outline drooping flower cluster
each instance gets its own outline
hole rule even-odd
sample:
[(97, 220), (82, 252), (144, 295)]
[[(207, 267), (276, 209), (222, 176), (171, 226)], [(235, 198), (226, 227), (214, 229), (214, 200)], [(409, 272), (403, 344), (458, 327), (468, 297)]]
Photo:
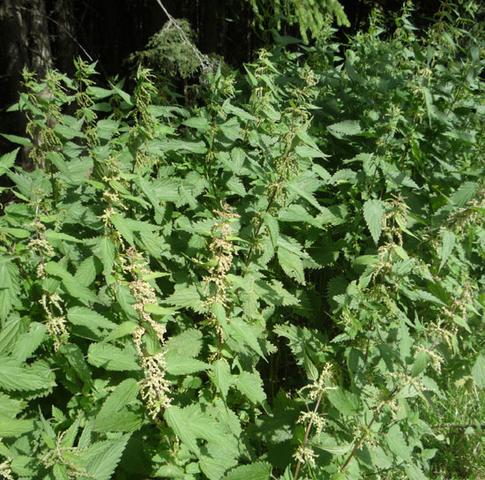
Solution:
[(69, 335), (66, 325), (66, 321), (61, 304), (61, 298), (57, 293), (50, 295), (43, 295), (40, 302), (47, 317), (46, 328), (54, 343), (54, 349), (57, 351), (62, 345), (68, 341)]
[[(167, 408), (170, 404), (170, 382), (165, 378), (166, 366), (163, 350), (150, 356), (145, 350), (143, 344), (143, 337), (147, 331), (140, 325), (133, 334), (133, 339), (145, 377), (141, 384), (142, 397), (147, 403), (147, 408), (150, 416), (155, 419), (163, 408)], [(125, 252), (127, 261), (123, 267), (124, 271), (129, 273), (133, 278), (129, 285), (130, 290), (136, 302), (133, 307), (139, 315), (141, 321), (149, 325), (159, 340), (161, 348), (165, 343), (165, 337), (166, 329), (164, 325), (154, 320), (145, 309), (145, 305), (156, 304), (157, 300), (155, 289), (145, 278), (151, 273), (145, 260), (135, 249), (130, 248)]]
[(11, 462), (8, 460), (6, 460), (0, 463), (0, 478), (7, 480), (14, 480), (14, 478), (12, 474), (11, 466)]
[(142, 338), (146, 330), (142, 327), (138, 327), (133, 334), (133, 339), (145, 377), (141, 384), (141, 393), (142, 397), (147, 403), (147, 407), (149, 414), (152, 419), (156, 419), (160, 412), (171, 404), (171, 400), (169, 394), (171, 389), (170, 384), (165, 377), (166, 365), (163, 351), (153, 355), (147, 355), (143, 348), (143, 342)]
[(214, 212), (220, 220), (212, 228), (213, 236), (209, 249), (213, 256), (213, 264), (204, 280), (211, 290), (208, 302), (210, 304), (218, 303), (222, 305), (226, 305), (227, 275), (230, 270), (233, 260), (234, 246), (231, 240), (231, 235), (233, 234), (232, 223), (240, 216), (232, 211), (229, 205), (223, 203), (222, 209)]

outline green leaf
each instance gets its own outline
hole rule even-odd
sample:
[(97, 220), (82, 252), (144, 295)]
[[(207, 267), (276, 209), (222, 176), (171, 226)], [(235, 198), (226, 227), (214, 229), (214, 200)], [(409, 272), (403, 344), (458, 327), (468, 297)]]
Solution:
[(16, 144), (27, 147), (32, 147), (32, 143), (30, 139), (23, 137), (15, 135), (7, 134), (0, 134), (0, 135), (9, 141)]
[(52, 230), (47, 230), (45, 233), (46, 238), (51, 241), (64, 241), (76, 243), (83, 243), (83, 241), (70, 235), (61, 232), (57, 232)]
[(463, 208), (471, 199), (473, 199), (477, 192), (478, 186), (475, 182), (465, 182), (456, 190), (450, 198), (451, 203), (459, 208)]
[(93, 283), (97, 276), (96, 261), (94, 256), (90, 256), (81, 262), (78, 268), (74, 277), (76, 281), (78, 281), (83, 286), (87, 287)]
[(224, 326), (223, 324), (223, 329), (236, 341), (247, 345), (262, 358), (266, 358), (259, 343), (258, 338), (259, 329), (257, 327), (250, 324), (239, 318), (234, 318)]
[(445, 265), (453, 250), (455, 244), (456, 238), (455, 234), (448, 230), (444, 230), (441, 235), (442, 239), (439, 255), (441, 260), (439, 270)]
[(48, 274), (62, 279), (62, 283), (69, 295), (79, 300), (86, 305), (97, 302), (97, 297), (92, 291), (78, 282), (63, 266), (58, 263), (52, 262), (48, 262), (45, 266), (45, 270)]
[(258, 462), (247, 465), (242, 465), (235, 468), (230, 471), (224, 478), (224, 480), (269, 480), (271, 476), (271, 464), (264, 462)]
[(19, 335), (20, 331), (21, 322), (19, 317), (13, 317), (11, 320), (7, 321), (0, 331), (0, 353), (10, 353), (11, 348), (16, 341)]
[(299, 255), (280, 246), (277, 251), (277, 255), (280, 266), (287, 275), (295, 280), (301, 284), (305, 284), (305, 276), (303, 267), (303, 263)]
[(113, 330), (117, 325), (100, 314), (93, 310), (85, 307), (73, 307), (68, 310), (67, 317), (70, 322), (75, 325), (82, 326), (87, 328), (97, 335), (100, 335), (102, 329)]
[[(184, 408), (180, 408), (175, 406), (171, 406), (164, 411), (164, 418), (168, 425), (187, 448), (199, 457), (201, 468), (208, 477), (215, 480), (221, 477), (225, 470), (235, 465), (237, 456), (239, 451), (238, 446), (238, 439), (221, 423), (207, 413), (202, 411), (200, 405), (196, 404), (192, 404)], [(199, 446), (197, 440), (204, 440), (207, 442), (203, 451)]]
[(195, 357), (200, 353), (202, 346), (202, 334), (200, 331), (193, 328), (189, 328), (178, 335), (170, 337), (166, 343), (166, 357), (175, 356), (180, 356)]
[(375, 243), (378, 244), (382, 229), (382, 225), (385, 211), (383, 202), (379, 200), (367, 200), (364, 205), (364, 217), (368, 228)]
[(344, 120), (346, 121), (339, 122), (328, 126), (327, 128), (330, 133), (337, 138), (341, 139), (348, 136), (358, 135), (362, 131), (358, 121), (350, 120)]
[(258, 372), (242, 372), (237, 378), (235, 382), (236, 388), (244, 395), (254, 404), (262, 404), (266, 399), (266, 395), (263, 389), (262, 381), (260, 376)]
[(88, 362), (94, 366), (113, 371), (136, 371), (141, 370), (136, 359), (134, 349), (126, 347), (122, 349), (106, 343), (94, 343), (89, 346), (88, 353)]
[(117, 439), (97, 442), (92, 445), (81, 455), (86, 465), (85, 470), (89, 477), (98, 480), (109, 480), (112, 476), (120, 460), (130, 436), (129, 433)]
[(224, 399), (226, 399), (229, 389), (229, 388), (233, 382), (229, 364), (224, 358), (220, 358), (212, 364), (212, 368), (209, 375), (211, 380)]
[(352, 416), (357, 413), (359, 404), (356, 396), (340, 387), (333, 388), (335, 389), (330, 389), (327, 393), (327, 397), (332, 405), (344, 416)]
[(106, 279), (110, 277), (112, 272), (115, 256), (115, 245), (109, 237), (101, 237), (98, 243), (94, 249), (93, 248), (93, 253), (97, 256), (102, 263), (103, 267), (103, 273)]
[(191, 128), (194, 128), (201, 131), (202, 132), (206, 131), (209, 129), (210, 125), (208, 121), (205, 117), (193, 117), (184, 121), (182, 124)]
[(20, 148), (18, 148), (14, 150), (1, 156), (0, 157), (0, 175), (2, 175), (14, 165)]
[(472, 368), (472, 377), (477, 387), (481, 388), (485, 388), (485, 355), (480, 354), (477, 358)]
[(168, 425), (182, 442), (186, 445), (189, 450), (196, 454), (200, 454), (200, 450), (197, 442), (197, 438), (200, 437), (199, 430), (204, 427), (211, 427), (204, 422), (205, 418), (201, 411), (199, 410), (198, 405), (191, 405), (183, 409), (176, 406), (171, 406), (164, 411), (164, 418)]
[(174, 292), (172, 295), (165, 299), (165, 303), (173, 305), (177, 307), (189, 308), (199, 313), (202, 310), (203, 304), (199, 294), (195, 286), (191, 285), (183, 285), (177, 284)]
[(138, 383), (135, 379), (128, 378), (120, 383), (107, 398), (103, 404), (94, 421), (94, 430), (101, 432), (131, 432), (138, 429), (142, 423), (142, 416), (126, 408), (135, 401), (139, 392)]
[(389, 430), (386, 435), (386, 440), (390, 451), (400, 459), (407, 461), (411, 460), (411, 450), (407, 443), (403, 434), (398, 424), (394, 424)]
[(20, 362), (23, 362), (34, 355), (34, 353), (47, 337), (47, 329), (45, 325), (37, 322), (32, 322), (29, 326), (29, 330), (21, 335), (13, 348), (12, 357)]
[(179, 375), (186, 375), (209, 369), (210, 365), (202, 361), (192, 358), (184, 356), (178, 355), (169, 355), (165, 357), (166, 365), (166, 369), (169, 374), (178, 376)]
[(104, 99), (109, 97), (113, 95), (114, 91), (99, 87), (95, 86), (89, 86), (87, 89), (87, 94), (91, 96), (96, 99)]
[(416, 354), (414, 363), (411, 369), (411, 374), (414, 378), (420, 374), (425, 370), (428, 365), (429, 361), (429, 355), (425, 351), (421, 351)]
[(0, 359), (1, 368), (0, 369), (0, 389), (11, 391), (36, 391), (49, 389), (55, 385), (55, 377), (53, 373), (44, 362), (39, 361), (29, 366), (25, 366), (16, 361), (4, 357)]
[(2, 437), (6, 438), (11, 437), (18, 437), (25, 433), (33, 430), (34, 425), (32, 420), (26, 420), (14, 419), (3, 416), (0, 412), (0, 438)]
[(319, 449), (323, 450), (332, 454), (332, 455), (339, 456), (343, 455), (350, 451), (352, 447), (352, 444), (345, 444), (340, 443), (333, 437), (326, 433), (323, 432), (313, 438), (312, 445)]
[(64, 356), (69, 364), (74, 370), (82, 381), (86, 383), (91, 383), (91, 370), (86, 362), (85, 357), (79, 346), (71, 343), (61, 345), (60, 351)]
[(0, 415), (6, 417), (10, 418), (14, 418), (25, 408), (26, 402), (19, 400), (11, 398), (5, 394), (0, 392)]
[(177, 312), (177, 309), (176, 309), (172, 307), (164, 307), (157, 304), (145, 304), (144, 307), (144, 311), (151, 314), (163, 316), (173, 314)]

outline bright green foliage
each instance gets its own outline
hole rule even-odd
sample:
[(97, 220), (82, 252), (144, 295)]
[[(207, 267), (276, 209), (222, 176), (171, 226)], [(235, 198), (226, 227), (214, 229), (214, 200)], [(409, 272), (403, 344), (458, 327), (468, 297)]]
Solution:
[(339, 0), (249, 0), (257, 21), (264, 28), (275, 29), (280, 29), (282, 22), (292, 25), (298, 25), (303, 41), (308, 42), (309, 38), (318, 39), (325, 35), (333, 18), (339, 26), (350, 26), (349, 21)]
[[(479, 24), (466, 17), (438, 23), (419, 40), (405, 12), (392, 36), (385, 37), (375, 17), (368, 32), (357, 34), (346, 48), (330, 41), (298, 52), (262, 52), (241, 77), (208, 71), (199, 88), (203, 103), (187, 106), (165, 104), (151, 72), (140, 66), (132, 94), (124, 90), (122, 81), (103, 89), (93, 83), (94, 67), (78, 62), (75, 81), (53, 72), (40, 84), (26, 73), (27, 92), (21, 95), (19, 107), (29, 115), (28, 139), (9, 138), (29, 147), (37, 168), (26, 172), (14, 165), (15, 151), (0, 158), (0, 171), (12, 182), (0, 221), (0, 476), (27, 479), (98, 479), (157, 478), (235, 480), (480, 478), (484, 473), (482, 436), (484, 387), (484, 307), (485, 213), (482, 61), (483, 39)], [(450, 461), (456, 450), (458, 458), (474, 457), (468, 466)], [(454, 431), (453, 411), (466, 406)], [(458, 441), (460, 430), (467, 434), (467, 442)], [(37, 96), (48, 87), (48, 99)]]

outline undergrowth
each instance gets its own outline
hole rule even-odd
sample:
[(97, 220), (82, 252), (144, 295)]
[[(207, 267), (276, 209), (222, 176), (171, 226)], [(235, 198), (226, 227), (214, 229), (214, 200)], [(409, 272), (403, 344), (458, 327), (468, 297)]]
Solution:
[(203, 68), (194, 103), (166, 104), (166, 85), (146, 67), (138, 67), (133, 92), (126, 91), (121, 81), (102, 88), (95, 83), (95, 66), (77, 60), (73, 79), (51, 70), (43, 80), (24, 72), (25, 89), (16, 105), (28, 118), (27, 137), (3, 136), (27, 150), (35, 168), (26, 172), (15, 165), (18, 149), (0, 158), (0, 171), (11, 183), (1, 192), (6, 200), (0, 222), (0, 475), (7, 479), (99, 479), (160, 478), (228, 480), (484, 478), (483, 444), (485, 365), (483, 334), (485, 234), (484, 224), (483, 25), (474, 20), (475, 4), (465, 3), (461, 9), (445, 4), (433, 28), (419, 38), (405, 9), (391, 36), (383, 30), (377, 13), (368, 28), (340, 46), (327, 23), (316, 45), (295, 50), (262, 51), (241, 75), (223, 68)]

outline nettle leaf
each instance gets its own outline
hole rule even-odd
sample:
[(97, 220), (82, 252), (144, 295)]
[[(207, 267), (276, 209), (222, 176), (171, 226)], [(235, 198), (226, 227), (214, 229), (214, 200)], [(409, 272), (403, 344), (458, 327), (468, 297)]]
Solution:
[(223, 358), (217, 360), (212, 364), (211, 371), (209, 375), (210, 379), (225, 400), (227, 396), (229, 389), (233, 382), (232, 376), (228, 362)]
[(121, 382), (106, 399), (96, 417), (94, 421), (94, 430), (101, 432), (131, 432), (140, 428), (142, 421), (142, 416), (132, 411), (129, 411), (127, 407), (135, 401), (139, 392), (138, 382), (134, 379), (129, 378)]
[(450, 203), (459, 208), (465, 207), (466, 203), (473, 199), (476, 194), (478, 187), (477, 183), (473, 182), (465, 182), (456, 190), (450, 198)]
[(192, 358), (183, 356), (175, 355), (170, 355), (165, 358), (166, 362), (166, 369), (169, 374), (174, 375), (186, 375), (206, 370), (210, 367), (210, 365), (202, 361)]
[(0, 389), (8, 391), (37, 391), (49, 389), (55, 385), (55, 376), (46, 363), (39, 361), (27, 366), (22, 364), (16, 360), (4, 357), (0, 359), (2, 367), (0, 370)]
[(232, 339), (241, 344), (246, 344), (256, 353), (262, 358), (266, 358), (260, 345), (259, 340), (260, 329), (256, 325), (252, 325), (239, 318), (234, 318), (222, 325), (224, 330)]
[(258, 462), (248, 465), (242, 465), (235, 468), (230, 471), (224, 478), (224, 480), (269, 480), (271, 475), (271, 464), (264, 462)]
[(94, 343), (89, 346), (88, 353), (88, 361), (91, 365), (113, 371), (138, 371), (140, 368), (137, 362), (136, 355), (133, 347), (118, 348), (110, 344), (102, 343)]
[(400, 459), (407, 461), (411, 459), (411, 455), (412, 451), (407, 442), (398, 424), (394, 424), (388, 431), (386, 435), (386, 439), (389, 450)]
[(252, 403), (257, 404), (263, 404), (266, 399), (266, 395), (264, 391), (262, 381), (260, 376), (258, 372), (242, 372), (235, 381), (235, 385), (238, 390), (249, 399)]
[(48, 262), (45, 266), (45, 271), (52, 276), (61, 278), (63, 285), (68, 293), (74, 298), (80, 300), (83, 304), (87, 305), (98, 302), (97, 297), (94, 292), (89, 289), (85, 286), (81, 285), (78, 280), (66, 270), (63, 266), (58, 263), (52, 262)]
[(352, 444), (339, 442), (337, 439), (330, 435), (323, 432), (316, 436), (312, 440), (312, 445), (317, 448), (323, 450), (336, 456), (341, 456), (347, 454), (352, 448)]
[(360, 134), (362, 130), (358, 121), (352, 120), (346, 120), (328, 126), (327, 129), (331, 134), (337, 138), (341, 139), (347, 136), (351, 136)]
[(89, 329), (98, 336), (103, 329), (112, 330), (117, 326), (115, 323), (109, 320), (102, 315), (91, 309), (84, 307), (73, 307), (68, 311), (67, 316), (68, 320), (74, 325), (83, 326)]
[(200, 353), (202, 346), (202, 333), (192, 327), (177, 335), (169, 338), (166, 344), (166, 356), (175, 355), (195, 357)]
[(429, 354), (424, 351), (421, 351), (416, 354), (414, 363), (411, 369), (411, 374), (414, 378), (415, 377), (421, 374), (425, 370), (429, 363), (430, 357), (429, 359)]
[(301, 284), (305, 284), (305, 277), (302, 259), (298, 253), (291, 251), (284, 247), (280, 246), (277, 251), (277, 257), (280, 265), (283, 270), (287, 275), (295, 280)]
[(189, 308), (195, 311), (195, 312), (199, 312), (203, 310), (203, 303), (201, 298), (195, 286), (193, 285), (176, 285), (174, 293), (163, 301), (168, 304), (176, 306), (176, 307)]
[(90, 256), (81, 262), (78, 268), (74, 277), (80, 284), (87, 287), (93, 283), (96, 278), (97, 274), (97, 270), (96, 261), (94, 256)]
[(77, 344), (68, 343), (61, 346), (60, 351), (65, 357), (70, 366), (72, 367), (82, 381), (89, 384), (91, 383), (91, 370), (86, 361), (84, 354)]
[(442, 239), (439, 255), (441, 260), (439, 267), (440, 271), (446, 263), (452, 252), (455, 245), (456, 237), (454, 233), (449, 230), (444, 230), (441, 235)]
[(481, 388), (485, 388), (485, 355), (480, 354), (477, 358), (472, 368), (472, 377), (477, 387)]
[(20, 148), (18, 148), (14, 150), (1, 156), (0, 157), (0, 175), (2, 175), (12, 167), (14, 166), (18, 153), (20, 150)]
[[(234, 435), (220, 423), (206, 413), (201, 410), (200, 405), (193, 404), (183, 408), (172, 406), (165, 410), (164, 419), (184, 445), (200, 459), (200, 466), (204, 473), (212, 480), (220, 479), (225, 471), (237, 463), (236, 459), (239, 454), (238, 441)], [(198, 445), (198, 439), (206, 442), (204, 450)], [(206, 448), (208, 455), (204, 452)]]
[(32, 431), (34, 427), (34, 424), (32, 420), (25, 420), (15, 419), (9, 418), (0, 414), (0, 437), (6, 438), (13, 437), (18, 437), (25, 433)]
[(114, 244), (110, 238), (106, 237), (101, 237), (98, 242), (96, 246), (93, 250), (93, 253), (98, 257), (101, 262), (103, 266), (103, 273), (107, 280), (111, 275), (114, 263), (116, 249)]
[(7, 395), (0, 392), (0, 415), (6, 417), (10, 418), (14, 418), (26, 407), (26, 402), (19, 400), (11, 398)]
[(331, 389), (327, 392), (327, 397), (332, 405), (344, 416), (352, 416), (357, 414), (359, 405), (358, 398), (353, 394), (345, 390), (340, 387), (335, 388)]
[(383, 221), (385, 210), (383, 201), (377, 200), (367, 200), (364, 205), (364, 217), (368, 228), (375, 243), (378, 244), (379, 239), (382, 231)]
[(118, 438), (94, 443), (83, 452), (81, 456), (82, 459), (85, 464), (85, 471), (89, 476), (98, 480), (108, 480), (112, 477), (125, 449), (130, 436), (129, 433)]
[(47, 329), (45, 325), (37, 322), (32, 322), (29, 326), (29, 330), (26, 332), (20, 335), (12, 350), (12, 357), (18, 361), (23, 362), (34, 355), (34, 352), (37, 350), (47, 337)]
[(21, 321), (19, 316), (12, 318), (5, 323), (0, 331), (0, 353), (11, 353), (11, 347), (15, 344), (20, 334)]
[(200, 331), (193, 329), (188, 329), (178, 335), (170, 338), (167, 342), (165, 348), (165, 359), (167, 367), (167, 372), (173, 375), (185, 375), (194, 373), (205, 370), (209, 368), (208, 364), (195, 358), (199, 353), (202, 347), (202, 335)]
[(7, 318), (13, 306), (17, 299), (17, 296), (20, 290), (19, 277), (19, 272), (17, 268), (9, 258), (0, 255), (0, 322), (4, 322)]

